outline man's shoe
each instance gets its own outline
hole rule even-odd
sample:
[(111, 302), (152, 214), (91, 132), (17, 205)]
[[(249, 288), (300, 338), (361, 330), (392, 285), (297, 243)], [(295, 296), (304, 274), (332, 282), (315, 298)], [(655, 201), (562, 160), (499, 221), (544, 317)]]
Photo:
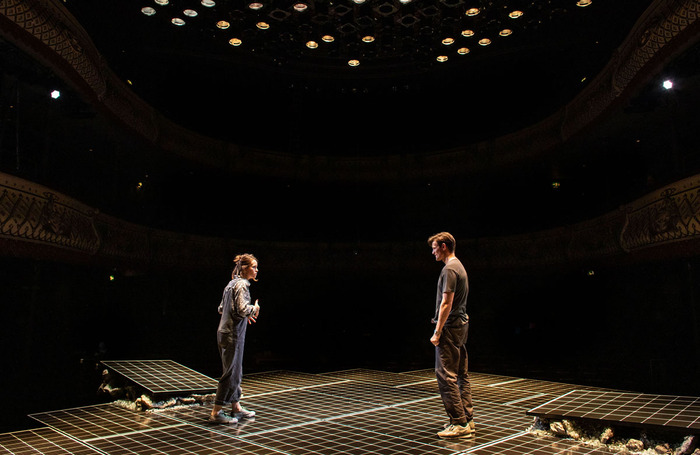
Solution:
[(242, 408), (238, 411), (234, 411), (233, 414), (236, 418), (240, 420), (245, 419), (249, 419), (254, 418), (256, 414), (255, 411), (251, 411), (241, 407)]
[(450, 424), (447, 428), (437, 433), (440, 438), (451, 439), (456, 439), (467, 438), (471, 437), (475, 434), (475, 430), (471, 428), (469, 424), (465, 424), (464, 426), (455, 424)]
[(238, 419), (225, 414), (223, 411), (220, 411), (214, 415), (209, 414), (208, 422), (212, 423), (221, 424), (234, 424), (238, 422)]
[[(475, 431), (475, 424), (474, 420), (471, 420), (467, 422), (467, 424), (472, 431)], [(443, 428), (447, 429), (451, 424), (449, 423), (445, 423), (443, 426)]]

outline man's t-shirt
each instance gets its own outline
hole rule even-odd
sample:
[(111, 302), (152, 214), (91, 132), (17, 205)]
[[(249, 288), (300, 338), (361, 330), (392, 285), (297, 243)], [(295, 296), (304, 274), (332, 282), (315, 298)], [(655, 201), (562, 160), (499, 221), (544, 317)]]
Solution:
[(436, 307), (434, 321), (438, 321), (439, 309), (442, 301), (443, 293), (450, 292), (454, 293), (454, 297), (451, 311), (445, 323), (446, 327), (462, 325), (468, 321), (468, 316), (466, 312), (467, 298), (469, 290), (468, 277), (465, 269), (459, 259), (455, 258), (450, 260), (443, 268), (440, 275), (437, 286)]

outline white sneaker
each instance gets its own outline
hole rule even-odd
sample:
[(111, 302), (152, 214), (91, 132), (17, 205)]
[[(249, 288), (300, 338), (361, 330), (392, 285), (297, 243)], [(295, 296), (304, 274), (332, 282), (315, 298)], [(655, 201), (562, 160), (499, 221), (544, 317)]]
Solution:
[(443, 430), (437, 433), (438, 437), (447, 439), (468, 438), (474, 436), (475, 430), (468, 423), (463, 426), (462, 425), (450, 424)]
[(250, 419), (254, 418), (256, 414), (255, 411), (251, 411), (241, 407), (242, 408), (238, 411), (234, 411), (233, 413), (234, 417), (238, 419), (239, 420), (246, 419)]

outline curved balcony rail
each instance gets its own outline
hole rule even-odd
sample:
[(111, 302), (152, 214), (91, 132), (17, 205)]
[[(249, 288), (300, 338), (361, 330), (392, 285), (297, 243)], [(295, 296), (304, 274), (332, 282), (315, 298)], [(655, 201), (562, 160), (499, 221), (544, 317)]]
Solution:
[[(351, 268), (353, 252), (360, 248), (364, 257), (370, 257), (374, 268), (392, 268), (399, 260), (403, 267), (419, 267), (424, 263), (426, 242), (349, 244), (267, 242), (199, 236), (154, 229), (120, 220), (43, 186), (6, 174), (0, 174), (0, 253), (4, 256), (29, 257), (146, 269), (153, 268), (204, 269), (228, 266), (233, 254), (242, 251), (256, 251), (280, 269), (297, 268), (300, 261), (326, 270)], [(664, 187), (601, 217), (569, 226), (515, 236), (459, 240), (461, 255), (467, 257), (471, 268), (501, 269), (546, 266), (567, 266), (606, 261), (623, 261), (632, 256), (664, 257), (697, 254), (700, 250), (700, 174)]]

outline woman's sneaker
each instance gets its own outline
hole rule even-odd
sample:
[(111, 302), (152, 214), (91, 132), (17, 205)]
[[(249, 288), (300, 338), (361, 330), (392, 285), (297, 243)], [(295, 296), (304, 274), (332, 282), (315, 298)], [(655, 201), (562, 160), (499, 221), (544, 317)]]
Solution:
[(242, 408), (238, 411), (234, 411), (233, 414), (236, 418), (240, 420), (245, 419), (250, 419), (254, 418), (256, 414), (255, 411), (251, 411), (241, 407)]
[(222, 411), (220, 411), (214, 415), (209, 414), (208, 422), (212, 423), (221, 424), (234, 424), (238, 422), (237, 418), (227, 415)]

